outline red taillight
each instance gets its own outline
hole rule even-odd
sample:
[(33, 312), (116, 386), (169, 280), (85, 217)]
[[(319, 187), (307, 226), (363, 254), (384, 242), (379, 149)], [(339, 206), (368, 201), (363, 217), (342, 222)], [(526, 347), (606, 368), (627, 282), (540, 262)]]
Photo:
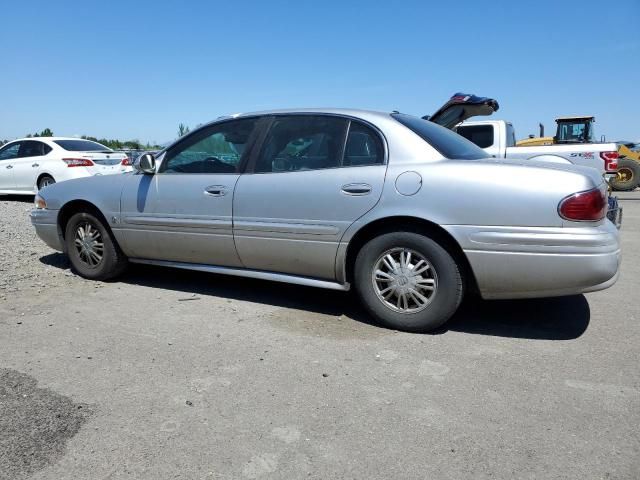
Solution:
[(127, 157), (126, 157), (121, 161), (121, 165), (124, 166), (131, 166), (132, 164), (129, 158)]
[(82, 158), (63, 158), (62, 160), (66, 163), (68, 167), (89, 167), (94, 166), (94, 164), (90, 159)]
[(596, 189), (575, 193), (563, 199), (558, 206), (558, 213), (565, 219), (573, 221), (597, 221), (605, 217), (607, 206), (607, 202), (604, 190)]
[(604, 160), (605, 167), (605, 171), (610, 171), (615, 172), (618, 167), (618, 161), (619, 155), (617, 151), (606, 151), (600, 153), (600, 157)]

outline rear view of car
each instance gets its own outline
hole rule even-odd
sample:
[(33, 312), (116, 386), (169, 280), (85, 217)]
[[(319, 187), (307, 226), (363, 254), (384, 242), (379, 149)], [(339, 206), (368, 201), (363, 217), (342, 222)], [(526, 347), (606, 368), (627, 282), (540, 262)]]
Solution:
[(101, 144), (89, 140), (77, 139), (59, 139), (52, 142), (58, 146), (67, 153), (60, 159), (65, 163), (68, 168), (76, 168), (76, 174), (79, 173), (85, 174), (80, 176), (107, 175), (112, 174), (125, 173), (132, 170), (130, 159), (123, 153), (115, 152)]

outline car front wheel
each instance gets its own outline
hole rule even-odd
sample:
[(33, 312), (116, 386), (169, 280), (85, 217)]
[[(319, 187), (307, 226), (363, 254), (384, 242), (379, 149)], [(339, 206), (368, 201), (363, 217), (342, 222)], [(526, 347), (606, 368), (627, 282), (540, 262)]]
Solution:
[(127, 267), (127, 259), (118, 246), (107, 227), (94, 214), (87, 212), (81, 212), (73, 215), (67, 223), (65, 231), (65, 239), (68, 256), (75, 271), (83, 277), (94, 280), (107, 280), (120, 274)]
[(426, 236), (411, 232), (393, 232), (376, 237), (365, 244), (357, 255), (354, 274), (356, 290), (364, 306), (374, 318), (385, 326), (399, 330), (424, 332), (435, 329), (445, 323), (457, 309), (463, 297), (463, 283), (459, 268), (452, 256), (439, 244)]

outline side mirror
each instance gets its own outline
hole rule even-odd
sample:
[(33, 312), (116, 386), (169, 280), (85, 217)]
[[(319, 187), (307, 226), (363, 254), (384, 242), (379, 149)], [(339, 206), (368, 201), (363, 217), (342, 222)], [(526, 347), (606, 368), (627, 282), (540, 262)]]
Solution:
[(155, 156), (150, 153), (144, 153), (137, 158), (133, 166), (139, 171), (145, 174), (150, 174), (152, 175), (156, 173), (156, 165)]

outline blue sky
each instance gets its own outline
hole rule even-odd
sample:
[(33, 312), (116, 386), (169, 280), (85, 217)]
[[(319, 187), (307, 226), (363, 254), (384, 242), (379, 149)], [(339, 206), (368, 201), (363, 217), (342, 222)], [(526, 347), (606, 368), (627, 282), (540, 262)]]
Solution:
[(352, 107), (400, 111), (421, 115), (433, 112), (457, 90), (498, 99), (502, 108), (495, 117), (513, 121), (519, 139), (536, 131), (541, 120), (550, 133), (556, 115), (595, 114), (597, 133), (612, 139), (640, 140), (640, 99), (640, 35), (631, 33), (640, 25), (640, 0), (584, 1), (460, 1), (456, 2), (398, 1), (186, 1), (180, 2), (122, 1), (44, 2), (34, 0), (27, 2), (4, 1), (0, 31), (0, 56), (3, 66), (0, 78), (0, 138), (11, 139), (49, 126), (57, 135), (86, 135), (157, 142), (175, 139), (179, 122), (192, 126), (229, 113), (284, 107), (313, 106)]

